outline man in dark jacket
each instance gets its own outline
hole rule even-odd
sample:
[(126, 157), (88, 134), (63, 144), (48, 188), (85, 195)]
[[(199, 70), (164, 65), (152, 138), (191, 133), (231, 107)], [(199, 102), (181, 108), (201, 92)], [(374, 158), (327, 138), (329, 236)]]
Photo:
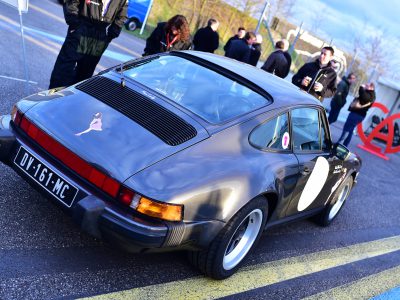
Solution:
[(337, 76), (336, 73), (330, 64), (330, 60), (333, 58), (334, 50), (332, 47), (328, 46), (322, 48), (321, 53), (319, 59), (313, 62), (307, 63), (300, 68), (298, 72), (294, 75), (291, 82), (301, 89), (307, 92), (322, 102), (324, 98), (331, 97), (335, 94), (336, 90), (336, 80)]
[(256, 35), (252, 32), (247, 32), (245, 35), (244, 39), (240, 39), (232, 41), (230, 46), (226, 54), (227, 57), (232, 58), (245, 63), (249, 63), (250, 59), (251, 49), (252, 44), (256, 41)]
[(88, 78), (92, 76), (96, 66), (111, 40), (118, 37), (127, 18), (127, 12), (128, 0), (65, 0), (63, 6), (65, 21), (69, 25), (66, 38), (55, 63), (51, 76), (49, 88), (68, 86)]
[(261, 35), (262, 34), (256, 34), (256, 42), (255, 42), (252, 44), (249, 62), (250, 65), (257, 66), (257, 64), (261, 55), (262, 49), (262, 43), (263, 39)]
[(285, 52), (287, 49), (286, 44), (284, 40), (281, 40), (276, 42), (275, 47), (276, 50), (270, 54), (263, 66), (261, 68), (266, 71), (275, 75), (281, 78), (285, 78), (288, 74), (290, 69), (291, 59), (291, 57), (289, 62), (288, 59), (285, 54)]
[(239, 27), (238, 30), (237, 34), (233, 36), (228, 40), (223, 49), (224, 49), (225, 53), (225, 56), (227, 56), (227, 53), (232, 41), (238, 40), (239, 39), (243, 39), (246, 33), (246, 31), (244, 27)]
[(193, 42), (194, 46), (194, 50), (213, 53), (218, 47), (219, 45), (219, 36), (217, 32), (218, 26), (219, 26), (219, 22), (217, 20), (213, 19), (209, 19), (207, 26), (208, 27), (201, 28), (197, 31), (194, 37)]
[(331, 101), (330, 106), (331, 107), (328, 118), (329, 124), (336, 122), (337, 119), (340, 112), (341, 108), (345, 105), (347, 96), (348, 96), (350, 85), (354, 83), (356, 80), (356, 76), (352, 73), (350, 73), (347, 77), (345, 76), (344, 75), (341, 81), (337, 87), (337, 90), (334, 96)]

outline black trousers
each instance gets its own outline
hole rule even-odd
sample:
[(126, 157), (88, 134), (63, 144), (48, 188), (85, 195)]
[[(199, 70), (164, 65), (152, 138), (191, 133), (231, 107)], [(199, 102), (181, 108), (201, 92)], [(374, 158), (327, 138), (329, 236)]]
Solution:
[(102, 55), (106, 49), (110, 41), (109, 37), (106, 34), (106, 26), (93, 25), (87, 22), (84, 22), (75, 30), (68, 29), (68, 32), (62, 47), (55, 63), (51, 76), (49, 88), (54, 88), (58, 87), (69, 86), (86, 79), (92, 76), (97, 65)]

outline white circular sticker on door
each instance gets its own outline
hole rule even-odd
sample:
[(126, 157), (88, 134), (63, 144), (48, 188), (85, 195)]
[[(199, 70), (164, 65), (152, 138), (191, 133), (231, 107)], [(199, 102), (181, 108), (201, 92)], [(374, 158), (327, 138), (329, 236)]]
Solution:
[(286, 132), (283, 134), (282, 141), (282, 148), (286, 150), (287, 149), (288, 149), (290, 141), (290, 136), (288, 132)]
[(297, 207), (298, 211), (303, 211), (312, 204), (319, 194), (323, 188), (325, 184), (328, 177), (329, 171), (329, 162), (323, 157), (318, 157), (312, 172), (304, 188), (299, 200)]

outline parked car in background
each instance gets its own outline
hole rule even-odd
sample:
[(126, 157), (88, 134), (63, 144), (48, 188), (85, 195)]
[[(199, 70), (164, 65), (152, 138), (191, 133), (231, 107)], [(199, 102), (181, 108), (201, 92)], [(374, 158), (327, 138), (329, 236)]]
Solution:
[(325, 111), (320, 102), (288, 82), (261, 70), (225, 57), (203, 52), (186, 51), (165, 53), (137, 59), (104, 71), (96, 76), (70, 87), (49, 90), (22, 99), (14, 107), (11, 114), (0, 117), (0, 161), (8, 165), (35, 188), (70, 213), (83, 230), (121, 246), (129, 251), (140, 252), (183, 249), (188, 250), (190, 261), (211, 278), (222, 279), (233, 274), (267, 228), (295, 220), (312, 217), (319, 225), (328, 226), (340, 212), (359, 174), (361, 160), (342, 145), (332, 143)]
[(136, 30), (136, 29), (141, 27), (143, 23), (148, 10), (151, 3), (151, 0), (129, 0), (128, 9), (128, 18), (125, 24), (126, 29), (132, 31)]

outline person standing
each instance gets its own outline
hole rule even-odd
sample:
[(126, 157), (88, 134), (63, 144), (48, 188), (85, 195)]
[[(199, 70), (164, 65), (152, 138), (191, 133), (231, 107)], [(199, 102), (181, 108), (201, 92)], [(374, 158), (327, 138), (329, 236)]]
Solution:
[(354, 130), (357, 125), (363, 121), (366, 116), (367, 112), (372, 105), (376, 98), (375, 93), (375, 88), (373, 83), (368, 83), (365, 85), (360, 86), (359, 91), (359, 95), (352, 103), (349, 108), (350, 112), (344, 125), (342, 133), (337, 143), (342, 143), (347, 147), (351, 140)]
[(193, 40), (194, 50), (213, 53), (219, 46), (219, 36), (217, 32), (217, 30), (219, 26), (219, 22), (215, 19), (212, 18), (208, 20), (207, 27), (201, 28), (198, 30), (194, 36)]
[(338, 84), (336, 93), (335, 94), (331, 101), (330, 106), (331, 107), (328, 118), (329, 124), (335, 123), (337, 119), (341, 109), (345, 104), (349, 92), (350, 86), (356, 82), (356, 77), (353, 73), (349, 73), (347, 77), (345, 76), (344, 75), (340, 83)]
[(179, 50), (186, 50), (190, 49), (192, 45), (190, 37), (189, 25), (186, 19), (183, 15), (176, 15), (170, 19), (166, 22), (160, 22), (148, 38), (147, 38), (143, 56), (155, 54), (168, 51)]
[(252, 66), (257, 66), (257, 64), (261, 55), (262, 49), (261, 47), (263, 39), (261, 35), (262, 34), (256, 34), (256, 41), (252, 46), (250, 56), (249, 64), (254, 65)]
[(275, 47), (276, 50), (270, 54), (263, 66), (260, 68), (265, 71), (273, 74), (281, 78), (285, 78), (288, 74), (290, 69), (291, 57), (289, 62), (285, 52), (287, 49), (287, 45), (285, 42), (287, 40), (281, 40), (276, 42)]
[(333, 57), (334, 53), (334, 49), (330, 46), (326, 46), (322, 48), (319, 59), (309, 63), (304, 64), (292, 78), (292, 83), (316, 98), (322, 102), (324, 98), (331, 97), (335, 94), (336, 90), (336, 80), (337, 76), (335, 71), (331, 66), (330, 62)]
[(246, 31), (244, 27), (239, 27), (236, 35), (235, 35), (230, 38), (229, 39), (223, 48), (225, 52), (225, 56), (227, 56), (227, 53), (232, 41), (238, 40), (239, 39), (243, 39), (246, 33)]
[(252, 44), (256, 41), (256, 35), (252, 32), (247, 32), (245, 35), (244, 39), (239, 39), (232, 41), (226, 56), (233, 59), (246, 63), (249, 63), (250, 59), (251, 49)]
[(128, 0), (99, 0), (95, 1), (81, 0), (65, 0), (63, 6), (65, 20), (68, 26), (67, 35), (58, 56), (53, 69), (50, 80), (49, 88), (68, 86), (88, 78), (92, 76), (97, 65), (102, 55), (110, 43), (114, 38), (118, 37), (127, 18), (127, 14)]

